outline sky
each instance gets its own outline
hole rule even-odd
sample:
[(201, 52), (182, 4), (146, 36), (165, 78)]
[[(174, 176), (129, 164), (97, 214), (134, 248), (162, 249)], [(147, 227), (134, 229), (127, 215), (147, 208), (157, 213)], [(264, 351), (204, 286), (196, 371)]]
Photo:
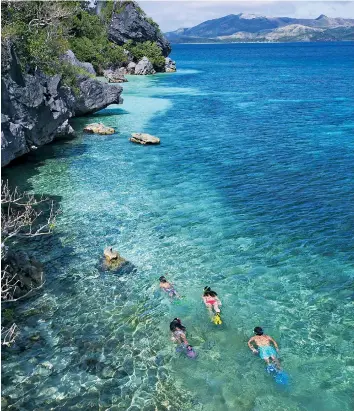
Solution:
[(176, 0), (153, 1), (149, 0), (140, 0), (139, 3), (148, 16), (152, 17), (159, 25), (163, 32), (172, 31), (182, 27), (192, 27), (207, 20), (218, 18), (230, 14), (249, 13), (277, 17), (315, 18), (322, 14), (332, 17), (354, 18), (354, 1), (299, 1), (301, 0), (275, 1), (268, 0), (260, 1), (212, 1), (196, 0), (192, 1)]

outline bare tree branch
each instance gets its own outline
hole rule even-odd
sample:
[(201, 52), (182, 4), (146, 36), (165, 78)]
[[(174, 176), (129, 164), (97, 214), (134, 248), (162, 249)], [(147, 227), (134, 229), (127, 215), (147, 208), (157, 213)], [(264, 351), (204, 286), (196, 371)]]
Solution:
[(2, 345), (9, 346), (15, 341), (16, 337), (19, 333), (19, 331), (17, 326), (14, 322), (9, 328), (1, 327), (1, 341)]
[[(11, 190), (8, 182), (2, 182), (1, 193), (1, 231), (2, 235), (1, 252), (1, 301), (6, 302), (15, 302), (28, 296), (32, 293), (40, 289), (44, 284), (42, 267), (39, 263), (27, 256), (27, 254), (17, 250), (11, 250), (17, 239), (23, 237), (33, 237), (50, 234), (54, 227), (56, 217), (59, 211), (54, 209), (54, 202), (42, 196), (37, 199), (33, 194), (27, 193), (22, 193), (16, 188)], [(18, 327), (13, 323), (9, 328), (2, 327), (2, 331), (1, 344), (8, 346), (13, 343), (18, 333)]]

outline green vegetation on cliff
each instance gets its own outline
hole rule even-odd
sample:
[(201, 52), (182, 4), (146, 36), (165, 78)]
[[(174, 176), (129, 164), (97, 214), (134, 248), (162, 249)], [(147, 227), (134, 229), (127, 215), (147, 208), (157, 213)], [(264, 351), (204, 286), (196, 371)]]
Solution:
[[(88, 7), (88, 2), (70, 1), (61, 2), (51, 1), (32, 1), (10, 2), (4, 1), (2, 5), (2, 40), (9, 39), (14, 43), (23, 67), (29, 69), (39, 68), (47, 74), (62, 74), (67, 83), (71, 85), (76, 74), (80, 74), (80, 69), (64, 63), (59, 59), (68, 49), (72, 49), (78, 59), (92, 64), (98, 74), (102, 73), (103, 68), (122, 66), (128, 62), (127, 49), (136, 62), (146, 55), (157, 70), (161, 70), (164, 65), (164, 58), (160, 49), (155, 42), (147, 41), (140, 43), (129, 42), (123, 46), (118, 45), (109, 40), (107, 31), (113, 12), (117, 14), (126, 7), (127, 2), (119, 2), (114, 6), (113, 2), (107, 2), (102, 9), (100, 17), (94, 14)], [(151, 23), (158, 27), (150, 18)]]
[(125, 48), (138, 60), (142, 59), (145, 55), (153, 65), (155, 70), (159, 71), (163, 68), (165, 63), (165, 59), (162, 54), (161, 50), (157, 45), (157, 44), (151, 41), (147, 41), (140, 43), (135, 43), (130, 40), (125, 44)]
[(104, 22), (97, 16), (89, 13), (88, 11), (82, 10), (73, 18), (72, 35), (70, 39), (70, 47), (80, 61), (84, 61), (92, 63), (96, 71), (100, 72), (104, 69), (110, 66), (116, 66), (121, 64), (127, 62), (127, 57), (122, 46), (119, 46), (109, 41), (107, 35), (107, 28)]

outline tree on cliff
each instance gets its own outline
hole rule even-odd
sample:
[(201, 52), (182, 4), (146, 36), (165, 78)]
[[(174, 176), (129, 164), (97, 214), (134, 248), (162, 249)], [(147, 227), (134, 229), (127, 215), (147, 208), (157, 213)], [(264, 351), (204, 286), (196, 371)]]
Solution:
[[(35, 237), (50, 234), (53, 230), (57, 213), (54, 208), (54, 203), (47, 198), (43, 197), (37, 198), (33, 195), (28, 193), (20, 193), (17, 188), (13, 190), (10, 189), (8, 182), (2, 182), (1, 193), (1, 289), (1, 301), (6, 303), (15, 302), (27, 296), (42, 287), (43, 283), (43, 271), (40, 264), (26, 255), (28, 254), (15, 250), (11, 249), (18, 243), (21, 238)], [(1, 341), (2, 345), (10, 345), (14, 340), (18, 332), (16, 324), (10, 322), (6, 315), (3, 318), (3, 325), (1, 329), (2, 336)]]

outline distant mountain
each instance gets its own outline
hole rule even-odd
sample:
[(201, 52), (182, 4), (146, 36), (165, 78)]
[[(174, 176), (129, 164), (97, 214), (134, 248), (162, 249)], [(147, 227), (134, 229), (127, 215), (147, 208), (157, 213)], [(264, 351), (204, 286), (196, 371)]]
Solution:
[(298, 19), (286, 17), (269, 17), (252, 14), (241, 13), (236, 15), (232, 14), (218, 19), (209, 20), (191, 28), (182, 28), (175, 31), (165, 33), (166, 38), (173, 43), (188, 42), (234, 42), (247, 41), (270, 42), (293, 41), (323, 41), (354, 40), (354, 19), (332, 18), (322, 15), (315, 19)]

